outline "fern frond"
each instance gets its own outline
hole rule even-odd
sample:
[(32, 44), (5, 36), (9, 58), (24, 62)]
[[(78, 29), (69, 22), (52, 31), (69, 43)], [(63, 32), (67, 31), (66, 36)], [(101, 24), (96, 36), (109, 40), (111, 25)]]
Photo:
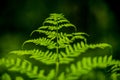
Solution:
[(48, 50), (45, 52), (41, 51), (43, 50), (33, 49), (35, 50), (21, 50), (13, 51), (9, 52), (11, 53), (19, 55), (22, 55), (20, 56), (25, 55), (30, 55), (29, 59), (30, 58), (32, 58), (46, 64), (50, 64), (48, 65), (53, 64), (57, 63), (56, 62), (56, 59), (57, 55), (55, 53), (51, 52)]
[(33, 55), (29, 57), (32, 58), (33, 58), (37, 60), (46, 64), (55, 64), (56, 62), (57, 55), (54, 53), (48, 51), (44, 52), (41, 51), (33, 54), (31, 54)]
[(71, 58), (63, 52), (61, 51), (59, 55), (59, 63), (61, 64), (65, 63), (63, 64), (67, 64), (71, 62), (72, 61), (74, 61), (74, 58)]
[(119, 72), (120, 74), (119, 70), (120, 72), (120, 61), (118, 61), (115, 66), (114, 64), (110, 70), (113, 74), (114, 73)]
[[(39, 50), (33, 49), (35, 50), (20, 50), (12, 51), (9, 53), (20, 55), (20, 56), (25, 55), (30, 55), (29, 59), (30, 58), (32, 58), (46, 64), (50, 64), (48, 65), (53, 64), (57, 63), (56, 62), (57, 55), (55, 53), (47, 51), (45, 52), (41, 52), (43, 51)], [(60, 64), (64, 63), (68, 63), (74, 60), (73, 58), (69, 58), (70, 55), (66, 55), (65, 53), (61, 51), (59, 55), (60, 63)]]
[(67, 64), (71, 62), (72, 60), (73, 62), (75, 58), (73, 57), (76, 57), (80, 55), (80, 54), (85, 52), (85, 51), (89, 48), (84, 45), (87, 45), (83, 43), (85, 42), (81, 42), (81, 45), (80, 43), (74, 44), (73, 43), (73, 47), (70, 45), (69, 45), (65, 48), (65, 52), (61, 51), (59, 55), (59, 59), (61, 64), (63, 63), (67, 63)]
[(71, 33), (76, 36), (76, 35), (78, 36), (81, 35), (79, 36), (83, 35), (90, 36), (86, 33), (82, 32), (74, 32), (76, 33)]
[(92, 44), (88, 45), (88, 47), (93, 49), (96, 48), (102, 48), (103, 49), (107, 47), (111, 48), (113, 47), (109, 44), (105, 43), (100, 43), (98, 44)]
[[(58, 34), (59, 38), (58, 43), (60, 44), (58, 45), (68, 46), (65, 44), (69, 44), (73, 42), (74, 40), (79, 39), (84, 40), (85, 44), (86, 43), (86, 39), (85, 36), (82, 35), (88, 35), (85, 33), (74, 33), (70, 34), (62, 33), (62, 32)], [(69, 38), (70, 37), (72, 38)]]
[(69, 45), (69, 44), (73, 42), (73, 41), (68, 38), (68, 36), (72, 36), (73, 35), (68, 35), (65, 33), (61, 33), (59, 34), (58, 35), (58, 42), (59, 46), (57, 47), (62, 48), (64, 48)]
[(33, 49), (35, 50), (21, 50), (11, 51), (10, 53), (16, 54), (21, 56), (24, 55), (31, 55), (37, 52), (37, 50)]
[(76, 26), (70, 23), (65, 23), (67, 24), (63, 24), (59, 25), (59, 26), (58, 30), (64, 27), (66, 28), (73, 27), (75, 30), (76, 32)]
[[(68, 28), (68, 27), (72, 27), (75, 28), (76, 31), (76, 27), (72, 24), (66, 18), (64, 18), (64, 15), (61, 14), (51, 14), (50, 17), (47, 18), (47, 19), (45, 19), (45, 21), (43, 22), (43, 26), (48, 26), (49, 25), (49, 27), (44, 27), (44, 28), (47, 28), (48, 30), (58, 30), (64, 27)], [(52, 25), (51, 27), (50, 25)], [(41, 29), (40, 27), (39, 29)], [(53, 15), (54, 15), (54, 18)], [(43, 27), (42, 27), (43, 28)]]
[(57, 22), (52, 20), (47, 20), (43, 22), (43, 25), (46, 25), (44, 24), (49, 23), (49, 26), (51, 24), (57, 26)]
[[(39, 30), (34, 30), (31, 34), (31, 35), (35, 32), (37, 32), (42, 33), (48, 36), (50, 35), (51, 36), (51, 34), (53, 38), (55, 35), (55, 38), (57, 33), (54, 31), (41, 30), (37, 29)], [(51, 38), (51, 37), (47, 37), (50, 38)]]
[(79, 55), (83, 52), (84, 52), (89, 48), (85, 46), (88, 44), (85, 44), (85, 43), (81, 41), (81, 45), (80, 43), (75, 44), (74, 43), (72, 48), (72, 45), (67, 46), (65, 49), (67, 56), (72, 57), (78, 56)]
[(111, 73), (111, 78), (114, 80), (119, 80), (120, 78), (120, 61), (119, 60), (115, 63), (117, 64), (111, 65), (113, 66), (109, 69), (108, 73)]
[(50, 26), (42, 26), (37, 29), (39, 30), (46, 29)]
[[(76, 57), (80, 55), (86, 51), (87, 50), (91, 48), (91, 49), (98, 48), (96, 47), (104, 49), (106, 47), (111, 47), (111, 45), (105, 43), (101, 43), (96, 45), (90, 44), (91, 45), (85, 44), (82, 40), (81, 43), (73, 44), (73, 46), (71, 45), (67, 45), (65, 49), (65, 52), (61, 51), (59, 54), (59, 56), (60, 64), (64, 63), (68, 63), (67, 64), (74, 60), (75, 58), (73, 57)], [(55, 53), (51, 52), (48, 51), (44, 52), (43, 51), (34, 49), (35, 50), (22, 50), (14, 51), (10, 52), (18, 55), (30, 55), (30, 58), (34, 58), (34, 59), (44, 63), (47, 64), (55, 64), (56, 62), (55, 61), (57, 57), (57, 55)], [(65, 48), (65, 45), (64, 46)]]
[(67, 19), (63, 18), (65, 19), (61, 19), (56, 22), (60, 23), (70, 23)]
[(42, 26), (38, 28), (38, 30), (45, 29), (51, 30), (55, 30), (59, 29), (55, 26)]
[(57, 27), (55, 26), (42, 26), (38, 28), (38, 30), (42, 30), (46, 29), (51, 30), (57, 30)]
[(43, 37), (41, 38), (28, 40), (23, 43), (23, 47), (26, 43), (33, 43), (37, 45), (46, 46), (47, 46), (48, 49), (51, 49), (56, 48), (56, 42), (52, 41), (49, 39)]
[(55, 76), (55, 72), (56, 71), (52, 70), (47, 74), (47, 76), (43, 73), (46, 71), (42, 70), (38, 70), (38, 66), (32, 66), (32, 65), (29, 61), (25, 60), (21, 60), (20, 58), (14, 59), (7, 59), (4, 58), (0, 59), (0, 66), (2, 66), (2, 65), (6, 67), (9, 71), (14, 71), (26, 74), (28, 76), (30, 77), (28, 78), (32, 78), (46, 80), (51, 80), (55, 77), (54, 74)]
[(104, 49), (106, 47), (111, 47), (111, 45), (104, 43), (96, 44), (92, 45), (92, 44), (89, 45), (85, 43), (82, 41), (80, 42), (82, 43), (73, 44), (73, 48), (70, 44), (67, 48), (66, 46), (66, 52), (68, 55), (74, 57), (72, 56), (77, 56), (84, 52), (88, 49), (92, 48), (92, 49), (96, 48), (100, 48)]
[(70, 64), (72, 65), (68, 68), (66, 68), (66, 76), (65, 73), (61, 73), (60, 77), (59, 75), (59, 80), (62, 80), (60, 79), (65, 80), (78, 80), (78, 79), (81, 75), (86, 74), (92, 70), (93, 69), (98, 67), (101, 68), (105, 68), (109, 65), (115, 64), (117, 62), (111, 58), (113, 57), (111, 56), (107, 57), (109, 56), (100, 57), (102, 56), (98, 57), (90, 58), (92, 57), (84, 58), (80, 61), (79, 61), (75, 64)]
[[(46, 31), (45, 33), (48, 35), (48, 38), (52, 38), (53, 39), (42, 38), (30, 40), (25, 41), (24, 44), (27, 43), (32, 42), (36, 44), (40, 44), (48, 47), (49, 48), (50, 46), (51, 49), (57, 47), (55, 45), (56, 43), (51, 40), (55, 39), (57, 36), (59, 38), (58, 43), (60, 45), (59, 48), (63, 48), (66, 47), (66, 44), (70, 44), (71, 43), (76, 39), (83, 39), (86, 43), (86, 38), (84, 36), (80, 35), (77, 34), (77, 36), (73, 36), (72, 34), (60, 33), (56, 34), (55, 32), (50, 32), (50, 33)], [(69, 37), (73, 37), (71, 39), (67, 38)], [(80, 34), (84, 34), (86, 33), (82, 33)], [(73, 34), (75, 35), (75, 33)], [(53, 48), (52, 46), (53, 44)]]
[(104, 49), (106, 47), (111, 47), (111, 45), (104, 43), (97, 44), (93, 45), (89, 44), (91, 45), (85, 44), (82, 40), (80, 45), (80, 43), (74, 44), (73, 45), (73, 46), (70, 45), (65, 48), (65, 52), (63, 52), (61, 51), (59, 55), (60, 57), (59, 56), (60, 62), (61, 63), (68, 63), (74, 60), (75, 58), (73, 57), (76, 57), (80, 55), (86, 51), (87, 50), (91, 48), (91, 49), (98, 48), (96, 47)]
[[(68, 45), (65, 49), (66, 52), (61, 51), (59, 55), (60, 64), (64, 63), (68, 63), (74, 60), (74, 56), (75, 57), (81, 54), (82, 53), (84, 53), (88, 48), (89, 50), (89, 46), (83, 42), (82, 41), (80, 45), (80, 43), (74, 44), (73, 43), (73, 47), (70, 45)], [(56, 57), (57, 59), (57, 55), (55, 53), (47, 51), (45, 52), (41, 52), (43, 51), (39, 50), (33, 49), (35, 50), (22, 50), (14, 51), (10, 52), (18, 55), (28, 55), (29, 54), (31, 59), (32, 58), (33, 58), (37, 60), (46, 64), (54, 64), (55, 62)]]

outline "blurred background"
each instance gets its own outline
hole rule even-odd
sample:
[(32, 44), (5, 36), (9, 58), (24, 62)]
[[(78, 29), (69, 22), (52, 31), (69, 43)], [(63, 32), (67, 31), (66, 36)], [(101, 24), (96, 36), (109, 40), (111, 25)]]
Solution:
[(50, 13), (63, 13), (68, 20), (77, 27), (78, 31), (89, 33), (90, 37), (88, 37), (88, 43), (96, 43), (105, 42), (111, 44), (113, 47), (113, 54), (117, 60), (118, 58), (119, 60), (120, 48), (120, 29), (119, 31), (120, 23), (120, 6), (118, 2), (118, 0), (2, 0), (4, 1), (0, 2), (0, 57), (4, 56), (4, 55), (13, 50), (21, 49), (22, 43), (26, 40), (30, 38), (30, 36), (29, 36), (31, 32), (41, 26), (44, 19), (48, 17)]

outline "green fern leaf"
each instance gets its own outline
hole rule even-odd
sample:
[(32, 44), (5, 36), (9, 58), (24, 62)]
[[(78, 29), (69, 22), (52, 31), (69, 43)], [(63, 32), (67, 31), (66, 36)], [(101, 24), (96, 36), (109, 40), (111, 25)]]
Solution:
[(103, 48), (107, 47), (111, 47), (109, 48), (113, 47), (109, 44), (105, 43), (100, 43), (98, 44), (92, 44), (88, 45), (88, 47), (93, 49), (98, 47), (99, 48), (105, 49)]
[(34, 58), (34, 59), (44, 63), (47, 64), (55, 64), (57, 55), (55, 53), (47, 51), (46, 52), (42, 52), (40, 49), (40, 52), (37, 48), (37, 50), (33, 49), (35, 50), (26, 50), (14, 51), (10, 52), (18, 55), (30, 55), (30, 58)]
[[(16, 59), (8, 59), (2, 58), (4, 59), (0, 59), (0, 65), (3, 65), (8, 68), (9, 71), (14, 71), (26, 74), (28, 76), (31, 78), (41, 79), (48, 80), (52, 80), (55, 76), (54, 77), (55, 71), (53, 70), (51, 70), (50, 73), (49, 72), (47, 76), (44, 75), (44, 70), (42, 70), (38, 71), (38, 66), (32, 66), (32, 64), (26, 60), (22, 60), (18, 58)], [(4, 75), (7, 76), (7, 80), (10, 80), (10, 77), (8, 75)], [(14, 60), (14, 64), (13, 62)]]
[(39, 45), (47, 46), (48, 49), (51, 49), (56, 48), (56, 43), (50, 40), (51, 39), (44, 38), (40, 38), (38, 39), (34, 39), (25, 41), (23, 44), (23, 47), (26, 43), (30, 43), (31, 42), (36, 44), (36, 45), (40, 44)]
[(76, 29), (75, 25), (68, 23), (67, 24), (63, 24), (59, 25), (59, 28), (57, 29), (60, 29), (64, 27), (69, 28), (67, 27), (71, 27), (75, 28), (76, 31)]
[(116, 63), (116, 61), (112, 60), (112, 56), (106, 57), (108, 56), (100, 57), (102, 56), (98, 57), (94, 57), (93, 60), (91, 57), (85, 58), (84, 58), (80, 61), (79, 61), (75, 64), (71, 64), (70, 68), (66, 68), (66, 72), (67, 74), (63, 76), (63, 73), (61, 73), (59, 77), (60, 77), (60, 80), (62, 77), (62, 80), (78, 80), (78, 77), (79, 79), (81, 75), (86, 74), (92, 70), (93, 69), (97, 67), (104, 68), (105, 68), (109, 65), (117, 64)]

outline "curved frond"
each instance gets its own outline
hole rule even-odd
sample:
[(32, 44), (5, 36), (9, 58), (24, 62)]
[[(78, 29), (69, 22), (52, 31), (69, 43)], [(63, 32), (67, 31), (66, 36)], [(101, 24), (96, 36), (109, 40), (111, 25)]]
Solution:
[(53, 38), (55, 35), (55, 38), (57, 33), (54, 31), (41, 30), (34, 30), (31, 34), (31, 35), (35, 32), (43, 33), (44, 34), (48, 36), (48, 38), (52, 38), (55, 39)]
[(98, 44), (92, 44), (88, 45), (88, 47), (93, 49), (96, 48), (102, 48), (103, 49), (107, 47), (111, 48), (113, 47), (109, 44), (105, 43), (100, 43)]
[(25, 55), (31, 55), (37, 52), (37, 50), (33, 49), (35, 50), (20, 50), (12, 51), (9, 53), (20, 55), (20, 56)]
[(85, 43), (82, 41), (80, 42), (82, 43), (73, 44), (73, 48), (70, 44), (67, 48), (66, 46), (66, 52), (69, 56), (74, 57), (72, 56), (77, 56), (82, 53), (84, 52), (88, 49), (92, 48), (93, 49), (98, 47), (99, 48), (105, 49), (103, 48), (107, 47), (111, 47), (111, 45), (104, 43), (97, 44), (91, 45), (92, 44), (89, 45)]
[(45, 29), (51, 30), (55, 30), (59, 29), (55, 26), (42, 26), (38, 28), (38, 30)]
[(55, 53), (47, 51), (45, 52), (39, 51), (35, 53), (30, 56), (30, 58), (33, 58), (46, 64), (55, 64), (56, 62), (57, 55)]
[[(64, 27), (67, 27), (65, 28), (70, 27), (71, 27), (75, 28), (76, 31), (76, 28), (73, 24), (71, 24), (65, 17), (64, 19), (64, 15), (60, 14), (55, 14), (56, 13), (52, 14), (47, 18), (45, 20), (43, 23), (43, 26), (39, 27), (38, 30), (34, 30), (31, 34), (33, 34), (35, 32), (45, 33), (46, 34), (43, 30), (42, 32), (42, 29), (46, 29), (50, 31), (55, 30), (56, 31)], [(54, 15), (54, 18), (53, 16)]]
[(62, 48), (64, 48), (69, 45), (69, 44), (73, 42), (73, 41), (68, 38), (69, 36), (73, 36), (69, 34), (68, 36), (66, 33), (61, 33), (59, 34), (58, 35), (58, 42), (56, 42), (60, 45), (57, 47)]
[(34, 39), (28, 40), (23, 43), (23, 47), (26, 43), (33, 43), (37, 45), (42, 45), (40, 46), (44, 45), (42, 46), (47, 46), (48, 49), (51, 49), (56, 48), (56, 42), (53, 41), (49, 39), (43, 37), (43, 38)]
[[(86, 44), (85, 43), (81, 41), (81, 43), (73, 44), (73, 46), (71, 45), (67, 45), (65, 49), (65, 52), (61, 51), (60, 50), (59, 56), (60, 64), (64, 63), (68, 63), (67, 64), (74, 60), (75, 58), (73, 57), (76, 57), (82, 54), (87, 50), (91, 48), (93, 49), (98, 47), (99, 48), (105, 49), (103, 48), (107, 47), (111, 47), (111, 45), (104, 43), (99, 44), (95, 45), (91, 45), (90, 43), (90, 45)], [(35, 50), (23, 50), (13, 51), (10, 53), (14, 53), (18, 55), (29, 55), (27, 54), (31, 55), (30, 58), (33, 58), (37, 60), (46, 64), (55, 64), (56, 62), (57, 55), (55, 53), (51, 52), (50, 53), (48, 49), (46, 52), (42, 52), (44, 51), (33, 49)]]
[[(90, 46), (92, 45), (88, 45), (83, 42), (82, 41), (80, 45), (80, 43), (74, 44), (73, 43), (73, 47), (70, 45), (69, 45), (65, 48), (65, 52), (61, 51), (59, 54), (59, 56), (60, 64), (65, 63), (69, 63), (75, 59), (74, 57), (76, 57), (81, 54), (83, 53), (90, 48), (94, 48), (98, 47), (102, 48), (110, 46), (110, 45), (102, 46), (105, 44), (100, 44), (99, 46), (98, 43), (95, 47), (95, 45)], [(55, 53), (47, 51), (45, 52), (41, 52), (43, 51), (39, 50), (33, 49), (35, 50), (23, 50), (13, 51), (10, 53), (14, 53), (18, 55), (30, 55), (30, 58), (33, 58), (37, 60), (46, 64), (55, 64), (56, 62), (55, 61), (57, 57), (57, 55)]]
[(115, 65), (112, 65), (112, 66), (109, 70), (108, 72), (111, 73), (111, 78), (114, 80), (119, 80), (120, 78), (120, 61), (117, 61)]
[(24, 50), (12, 51), (9, 53), (13, 53), (19, 55), (30, 55), (30, 58), (34, 58), (36, 60), (46, 64), (55, 64), (56, 62), (57, 55), (55, 53), (51, 52), (48, 50), (46, 52), (42, 52), (44, 51), (33, 49), (35, 50)]
[(85, 44), (85, 43), (81, 41), (81, 43), (73, 44), (73, 46), (69, 45), (65, 48), (65, 52), (63, 52), (61, 51), (59, 55), (60, 63), (68, 63), (74, 60), (75, 58), (73, 57), (76, 57), (84, 53), (85, 52), (87, 52), (85, 51), (91, 48), (93, 49), (98, 47), (99, 48), (105, 49), (103, 48), (107, 47), (111, 47), (111, 45), (105, 43), (101, 43), (96, 45), (95, 44), (93, 45), (89, 44), (91, 45)]
[(69, 27), (73, 27), (75, 30), (76, 32), (76, 26), (70, 23), (65, 23), (67, 24), (63, 24), (59, 25), (59, 26), (58, 30), (64, 27), (69, 28)]
[[(32, 64), (26, 60), (21, 60), (20, 58), (14, 59), (7, 59), (4, 58), (0, 59), (0, 66), (4, 65), (9, 71), (14, 71), (26, 74), (28, 76), (30, 77), (28, 78), (32, 78), (46, 80), (52, 80), (54, 78), (55, 72), (56, 71), (52, 70), (46, 75), (43, 73), (46, 71), (42, 70), (38, 70), (38, 66), (32, 66)], [(8, 78), (9, 78), (9, 77), (7, 74)]]
[(107, 57), (109, 56), (100, 57), (102, 56), (98, 57), (91, 58), (91, 57), (84, 58), (80, 61), (79, 61), (75, 64), (70, 64), (72, 65), (68, 68), (66, 68), (66, 75), (65, 73), (61, 73), (60, 77), (59, 75), (59, 80), (62, 80), (60, 79), (65, 80), (78, 80), (78, 77), (79, 79), (81, 75), (86, 74), (92, 70), (93, 69), (98, 67), (101, 68), (105, 68), (109, 65), (117, 64), (116, 63), (116, 61), (112, 59), (112, 56)]

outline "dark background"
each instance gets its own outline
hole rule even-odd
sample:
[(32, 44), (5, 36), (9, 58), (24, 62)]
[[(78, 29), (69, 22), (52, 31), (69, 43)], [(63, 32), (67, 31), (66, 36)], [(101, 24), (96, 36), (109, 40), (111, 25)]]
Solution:
[(41, 26), (44, 19), (48, 17), (50, 13), (63, 13), (67, 19), (77, 27), (78, 31), (89, 33), (90, 37), (88, 37), (88, 43), (96, 43), (105, 42), (111, 44), (113, 47), (113, 53), (116, 59), (119, 59), (120, 49), (120, 34), (119, 30), (120, 22), (119, 23), (120, 17), (120, 6), (118, 0), (3, 0), (5, 1), (0, 1), (0, 55), (1, 57), (6, 54), (12, 50), (21, 49), (21, 46), (24, 41), (30, 38), (30, 36), (29, 36), (31, 32)]

